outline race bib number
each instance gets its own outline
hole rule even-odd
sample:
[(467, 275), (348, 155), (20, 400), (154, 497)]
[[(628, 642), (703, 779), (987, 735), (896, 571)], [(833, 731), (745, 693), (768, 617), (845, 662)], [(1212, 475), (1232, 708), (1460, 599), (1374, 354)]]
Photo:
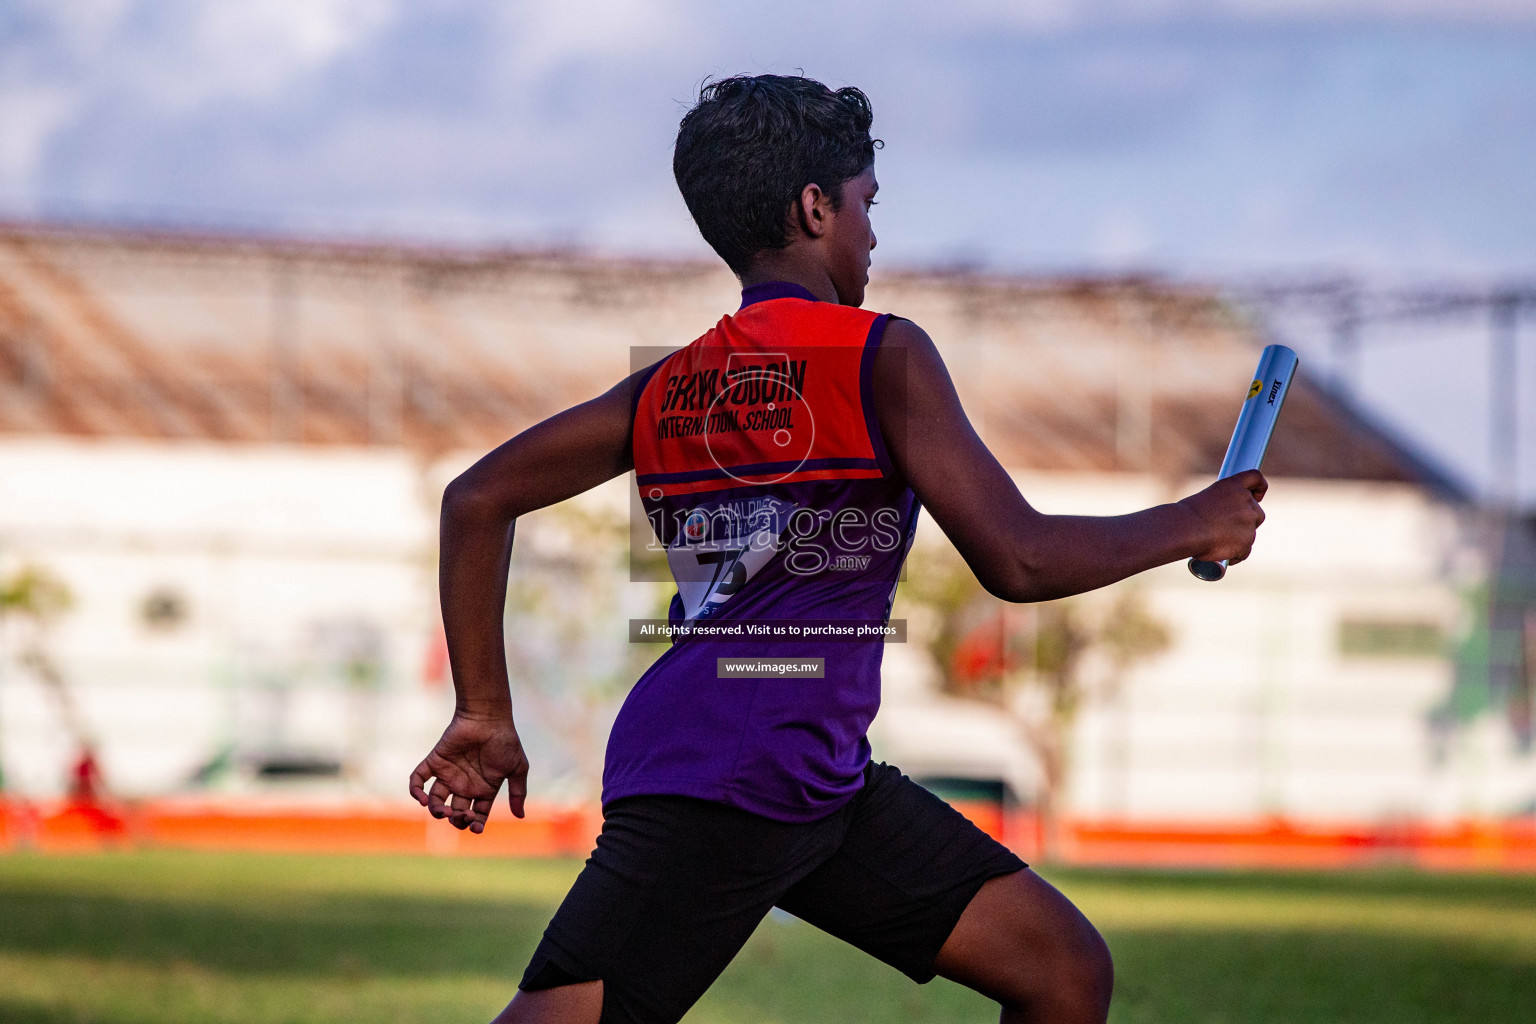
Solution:
[(677, 584), (686, 622), (711, 618), (785, 547), (789, 519), (798, 506), (769, 496), (696, 507), (684, 515), (674, 542), (667, 547), (668, 562)]

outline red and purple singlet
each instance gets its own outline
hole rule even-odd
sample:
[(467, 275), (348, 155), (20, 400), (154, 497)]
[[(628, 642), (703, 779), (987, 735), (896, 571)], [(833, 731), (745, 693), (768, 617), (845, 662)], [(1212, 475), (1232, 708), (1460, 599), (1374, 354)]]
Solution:
[[(633, 454), (641, 502), (678, 585), (670, 615), (673, 625), (740, 626), (729, 639), (687, 637), (676, 642), (635, 685), (611, 732), (605, 769), (604, 802), (642, 793), (700, 797), (785, 821), (809, 821), (832, 811), (858, 791), (870, 750), (865, 734), (880, 702), (881, 637), (762, 636), (766, 624), (885, 623), (915, 526), (919, 504), (887, 456), (871, 398), (872, 361), (889, 317), (820, 301), (797, 285), (774, 283), (746, 288), (741, 309), (652, 369), (636, 396)], [(720, 678), (717, 658), (823, 658), (824, 678)]]

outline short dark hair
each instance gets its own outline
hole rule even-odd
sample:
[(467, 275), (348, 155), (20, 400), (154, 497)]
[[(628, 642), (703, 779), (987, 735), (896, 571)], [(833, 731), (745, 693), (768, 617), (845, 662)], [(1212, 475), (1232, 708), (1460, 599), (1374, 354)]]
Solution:
[(737, 76), (704, 84), (697, 103), (680, 122), (673, 158), (674, 175), (684, 199), (706, 242), (740, 275), (758, 252), (787, 246), (789, 210), (808, 184), (818, 184), (838, 206), (843, 183), (868, 169), (881, 142), (871, 137), (872, 108), (864, 92), (849, 86), (834, 91), (814, 79), (795, 76)]

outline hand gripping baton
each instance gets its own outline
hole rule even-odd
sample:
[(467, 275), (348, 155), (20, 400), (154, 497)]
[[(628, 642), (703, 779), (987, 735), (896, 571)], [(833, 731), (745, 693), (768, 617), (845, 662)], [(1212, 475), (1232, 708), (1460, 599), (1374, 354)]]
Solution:
[[(1246, 399), (1243, 404), (1218, 477), (1223, 479), (1260, 466), (1267, 450), (1283, 403), (1292, 383), (1299, 361), (1295, 352), (1286, 346), (1273, 344), (1264, 348)], [(1211, 562), (1191, 558), (1188, 564), (1190, 572), (1199, 579), (1212, 582), (1222, 579), (1227, 567), (1227, 561)]]

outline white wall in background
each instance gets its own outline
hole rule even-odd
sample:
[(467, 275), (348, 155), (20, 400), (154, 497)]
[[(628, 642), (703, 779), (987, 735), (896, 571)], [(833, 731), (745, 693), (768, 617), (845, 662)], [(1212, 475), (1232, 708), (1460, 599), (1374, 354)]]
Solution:
[[(1468, 625), (1467, 597), (1483, 579), (1477, 554), (1463, 541), (1455, 511), (1412, 486), (1276, 479), (1264, 504), (1268, 517), (1252, 557), (1215, 584), (1198, 581), (1180, 564), (1155, 569), (1124, 584), (1141, 588), (1150, 611), (1171, 629), (1171, 649), (1134, 668), (1118, 699), (1089, 705), (1078, 718), (1069, 801), (1080, 815), (1142, 819), (1214, 820), (1279, 815), (1311, 820), (1352, 821), (1510, 813), (1536, 800), (1536, 756), (1519, 750), (1501, 712), (1491, 711), (1449, 733), (1437, 733), (1430, 717), (1448, 699), (1456, 674), (1448, 654), (1380, 656), (1351, 654), (1340, 648), (1344, 621), (1436, 624), (1452, 646)], [(1025, 745), (990, 714), (934, 693), (935, 670), (917, 651), (893, 649), (887, 660), (902, 684), (888, 689), (875, 735), (881, 753), (915, 774), (998, 776), (1027, 792), (1034, 777)], [(1119, 514), (1174, 498), (1189, 491), (1138, 475), (1018, 474), (1020, 489), (1037, 508), (1052, 513)], [(930, 521), (921, 527), (919, 543), (935, 543), (937, 532)]]
[[(221, 750), (247, 760), (276, 752), (338, 758), (359, 750), (352, 778), (294, 786), (233, 772), (216, 784), (226, 791), (400, 796), (404, 777), (447, 722), (452, 693), (425, 671), (438, 640), (435, 595), (436, 514), (442, 484), (471, 457), (457, 454), (427, 466), (401, 450), (11, 439), (0, 440), (0, 578), (29, 561), (57, 573), (75, 594), (76, 606), (58, 623), (51, 643), (99, 750), (110, 784), (125, 796), (173, 792)], [(1079, 814), (1154, 819), (1229, 819), (1275, 814), (1310, 820), (1373, 820), (1503, 813), (1528, 804), (1536, 793), (1536, 758), (1519, 750), (1497, 712), (1438, 737), (1429, 720), (1451, 691), (1455, 669), (1449, 656), (1361, 657), (1340, 650), (1343, 620), (1435, 623), (1453, 640), (1467, 623), (1466, 593), (1481, 580), (1479, 564), (1459, 535), (1455, 511), (1408, 486), (1277, 479), (1254, 556), (1215, 585), (1198, 582), (1177, 564), (1132, 580), (1174, 635), (1169, 651), (1135, 668), (1119, 700), (1087, 707), (1076, 730), (1070, 801)], [(1034, 785), (1033, 759), (1012, 728), (989, 709), (936, 694), (933, 667), (915, 644), (887, 649), (885, 700), (873, 734), (877, 752), (913, 773), (1003, 778), (1025, 791)], [(31, 796), (61, 793), (74, 749), (47, 691), (15, 661), (15, 622), (0, 638), (0, 754), (9, 787)], [(1146, 476), (1021, 473), (1025, 495), (1042, 511), (1113, 514), (1168, 500), (1183, 492)], [(535, 791), (560, 796), (564, 758), (531, 709), (523, 709), (536, 759)], [(372, 643), (380, 673), (376, 698), (361, 698), (343, 680), (346, 651)], [(184, 604), (185, 621), (163, 629), (146, 622), (144, 601), (156, 593), (175, 593)], [(924, 520), (918, 543), (938, 543), (938, 528)], [(536, 545), (537, 515), (519, 538)], [(619, 502), (620, 480), (599, 497)]]

